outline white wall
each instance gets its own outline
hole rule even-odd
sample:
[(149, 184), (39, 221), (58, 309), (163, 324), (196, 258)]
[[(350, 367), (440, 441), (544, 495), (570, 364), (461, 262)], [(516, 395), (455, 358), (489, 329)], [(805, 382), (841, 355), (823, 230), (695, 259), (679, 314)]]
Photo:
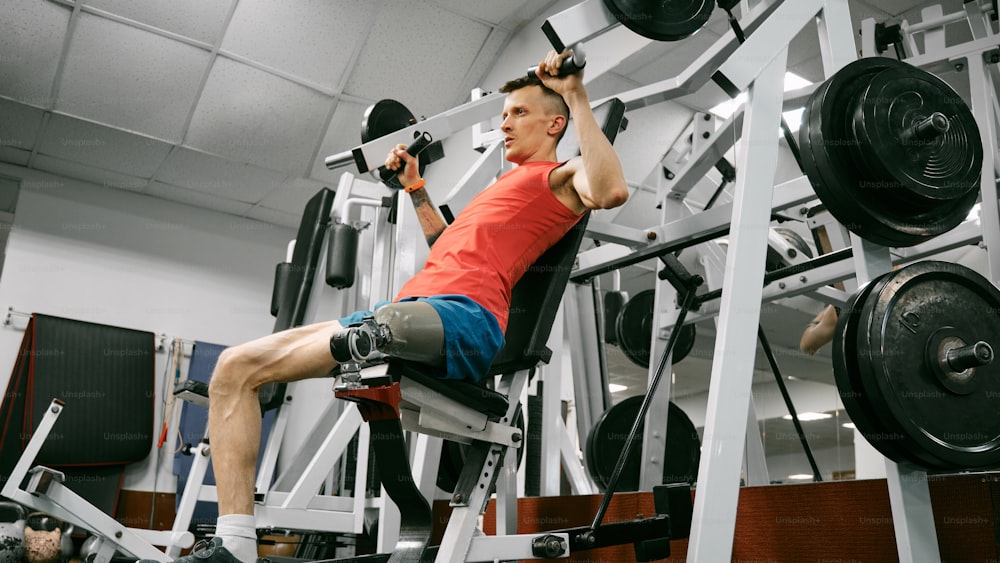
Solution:
[[(40, 313), (165, 334), (168, 342), (175, 337), (231, 345), (271, 333), (274, 319), (268, 314), (274, 266), (284, 258), (287, 243), (295, 234), (290, 229), (42, 173), (12, 165), (0, 164), (1, 175), (22, 179), (22, 188), (8, 245), (0, 286), (0, 307)], [(6, 388), (27, 320), (15, 317), (13, 324), (0, 328), (0, 383)], [(132, 465), (126, 472), (125, 489), (153, 490), (153, 453), (143, 462)], [(156, 490), (173, 492), (172, 450), (163, 449)], [(167, 355), (157, 353), (156, 390), (160, 394)], [(162, 418), (158, 407), (154, 436), (158, 436)]]

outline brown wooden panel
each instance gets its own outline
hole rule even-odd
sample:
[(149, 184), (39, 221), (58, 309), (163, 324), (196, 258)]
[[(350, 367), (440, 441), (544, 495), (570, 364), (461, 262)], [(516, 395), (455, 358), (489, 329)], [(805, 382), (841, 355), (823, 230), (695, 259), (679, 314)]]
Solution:
[(152, 523), (150, 522), (151, 510), (153, 509), (154, 493), (144, 491), (122, 490), (119, 496), (115, 519), (128, 527), (159, 530), (168, 530), (172, 528), (175, 515), (175, 493), (155, 493), (155, 508), (152, 512)]
[[(733, 544), (733, 561), (758, 561), (800, 563), (804, 561), (824, 561), (887, 562), (898, 561), (886, 480), (862, 480), (741, 488)], [(998, 526), (1000, 511), (1000, 474), (979, 474), (928, 478), (942, 561), (1000, 561)], [(518, 501), (519, 533), (530, 533), (589, 524), (600, 501), (600, 496), (578, 496), (526, 498)], [(622, 521), (653, 513), (652, 495), (648, 493), (623, 493), (615, 496), (608, 510), (607, 521)], [(634, 561), (631, 545), (575, 553), (570, 560), (580, 562), (611, 561), (619, 562)], [(671, 561), (685, 561), (687, 540), (671, 541)], [(488, 534), (495, 534), (495, 504), (491, 501), (486, 512), (484, 530)], [(442, 533), (447, 520), (447, 503), (435, 504), (435, 518)]]

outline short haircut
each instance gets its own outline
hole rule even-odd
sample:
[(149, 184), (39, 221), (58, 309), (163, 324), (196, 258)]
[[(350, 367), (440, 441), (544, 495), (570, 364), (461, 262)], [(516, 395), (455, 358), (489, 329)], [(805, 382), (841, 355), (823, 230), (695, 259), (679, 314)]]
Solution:
[(520, 89), (531, 86), (539, 86), (542, 90), (544, 97), (544, 103), (547, 107), (550, 113), (559, 114), (565, 116), (567, 121), (567, 125), (560, 133), (557, 139), (557, 144), (567, 132), (570, 115), (569, 109), (562, 96), (546, 86), (542, 82), (536, 75), (532, 74), (508, 81), (500, 88), (500, 92), (507, 94)]

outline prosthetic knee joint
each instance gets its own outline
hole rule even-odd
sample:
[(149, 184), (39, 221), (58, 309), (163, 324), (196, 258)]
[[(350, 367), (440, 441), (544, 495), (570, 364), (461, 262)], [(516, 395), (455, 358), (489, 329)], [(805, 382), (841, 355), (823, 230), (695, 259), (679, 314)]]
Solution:
[(333, 334), (330, 341), (330, 349), (335, 360), (341, 364), (341, 371), (346, 381), (352, 380), (351, 373), (357, 377), (353, 380), (358, 381), (360, 369), (367, 364), (378, 363), (388, 357), (419, 362), (439, 367), (445, 366), (444, 341), (444, 332), (440, 317), (431, 305), (425, 302), (406, 302), (389, 304), (377, 310), (373, 316), (367, 317), (360, 323), (349, 326)]

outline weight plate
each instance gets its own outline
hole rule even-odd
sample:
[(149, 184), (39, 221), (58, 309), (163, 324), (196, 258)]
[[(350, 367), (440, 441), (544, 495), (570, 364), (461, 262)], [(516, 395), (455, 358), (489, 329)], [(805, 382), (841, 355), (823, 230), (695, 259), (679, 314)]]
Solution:
[(608, 291), (603, 295), (604, 317), (604, 341), (608, 344), (618, 344), (617, 336), (616, 323), (619, 315), (626, 301), (626, 297), (624, 293), (619, 291)]
[[(798, 233), (791, 229), (783, 227), (775, 227), (775, 231), (783, 237), (798, 253), (802, 253), (806, 258), (812, 258), (813, 254), (805, 240)], [(769, 246), (767, 250), (767, 255), (765, 261), (765, 270), (769, 272), (785, 266), (789, 264), (789, 259), (783, 256), (774, 248)]]
[(906, 448), (900, 443), (903, 437), (900, 432), (890, 433), (882, 424), (873, 408), (860, 379), (857, 351), (858, 333), (863, 306), (871, 292), (883, 282), (889, 274), (884, 274), (871, 281), (854, 294), (839, 314), (832, 344), (833, 369), (840, 398), (852, 422), (869, 443), (888, 458), (898, 461), (906, 459)]
[[(613, 406), (602, 414), (588, 435), (586, 459), (588, 472), (602, 491), (606, 490), (628, 435), (639, 413), (644, 396), (632, 396)], [(700, 440), (695, 426), (681, 408), (671, 402), (668, 409), (667, 428), (663, 461), (663, 483), (692, 483), (696, 480), (700, 455)], [(643, 432), (640, 428), (623, 469), (616, 491), (637, 491), (639, 487)]]
[(693, 34), (703, 27), (710, 17), (715, 4), (714, 0), (604, 0), (604, 4), (620, 23), (635, 33), (654, 40), (665, 41), (674, 41), (683, 39)]
[(889, 69), (876, 75), (859, 99), (853, 121), (853, 132), (858, 141), (859, 157), (873, 172), (872, 176), (884, 179), (876, 187), (900, 205), (913, 205), (925, 209), (938, 203), (959, 199), (978, 188), (982, 158), (982, 144), (975, 120), (966, 104), (952, 88), (932, 74), (907, 68)]
[[(655, 296), (655, 290), (645, 290), (638, 293), (626, 302), (619, 315), (615, 326), (618, 345), (629, 359), (641, 367), (649, 367), (654, 315), (653, 311)], [(696, 330), (694, 325), (685, 325), (681, 329), (674, 347), (672, 358), (672, 363), (677, 364), (685, 358), (693, 348), (696, 336)]]
[[(415, 116), (402, 103), (392, 99), (383, 99), (370, 106), (364, 113), (361, 129), (361, 136), (362, 144), (405, 128), (416, 122)], [(423, 157), (419, 163), (419, 172), (422, 176), (427, 163)]]
[[(437, 487), (448, 493), (454, 492), (463, 468), (465, 466), (469, 445), (445, 439), (442, 444), (442, 448), (436, 482)], [(521, 431), (522, 438), (521, 447), (517, 447), (517, 466), (520, 467), (524, 455), (525, 447), (524, 447), (526, 436), (524, 418), (521, 410), (519, 410), (516, 425)]]
[(887, 427), (898, 429), (914, 447), (910, 452), (926, 466), (947, 469), (965, 469), (991, 467), (1000, 464), (1000, 416), (996, 416), (996, 397), (1000, 396), (1000, 363), (993, 362), (951, 375), (960, 380), (973, 379), (975, 384), (958, 393), (943, 384), (935, 370), (939, 363), (937, 350), (928, 350), (928, 343), (937, 343), (940, 329), (946, 328), (966, 346), (982, 341), (994, 346), (1000, 333), (1000, 291), (982, 276), (960, 265), (934, 261), (927, 261), (910, 265), (895, 272), (878, 291), (869, 296), (870, 312), (859, 332), (867, 331), (867, 342), (861, 337), (858, 353), (862, 383), (872, 401), (872, 405)]
[(803, 123), (809, 125), (800, 134), (800, 144), (805, 147), (812, 161), (803, 165), (816, 193), (829, 211), (840, 223), (863, 238), (887, 246), (911, 246), (931, 237), (918, 237), (899, 232), (893, 224), (885, 224), (884, 218), (872, 211), (872, 205), (866, 202), (873, 190), (862, 187), (863, 178), (859, 175), (850, 145), (857, 142), (849, 136), (848, 126), (854, 114), (849, 109), (861, 90), (870, 82), (872, 76), (889, 68), (899, 61), (878, 57), (871, 57), (858, 60), (843, 67), (810, 97), (803, 115)]
[[(817, 194), (834, 217), (851, 231), (868, 240), (885, 246), (898, 247), (918, 244), (953, 228), (965, 218), (978, 196), (977, 189), (929, 208), (915, 207), (910, 196), (901, 205), (899, 192), (893, 194), (885, 187), (899, 184), (882, 175), (886, 169), (898, 170), (901, 166), (881, 163), (881, 172), (866, 164), (860, 152), (868, 149), (859, 145), (855, 133), (857, 102), (880, 73), (891, 70), (918, 77), (927, 74), (905, 63), (883, 57), (870, 57), (848, 64), (822, 85), (810, 98), (805, 107), (800, 135), (803, 157), (803, 167)], [(869, 142), (889, 142), (874, 129), (865, 133)], [(951, 180), (938, 178), (938, 185), (945, 185)]]

